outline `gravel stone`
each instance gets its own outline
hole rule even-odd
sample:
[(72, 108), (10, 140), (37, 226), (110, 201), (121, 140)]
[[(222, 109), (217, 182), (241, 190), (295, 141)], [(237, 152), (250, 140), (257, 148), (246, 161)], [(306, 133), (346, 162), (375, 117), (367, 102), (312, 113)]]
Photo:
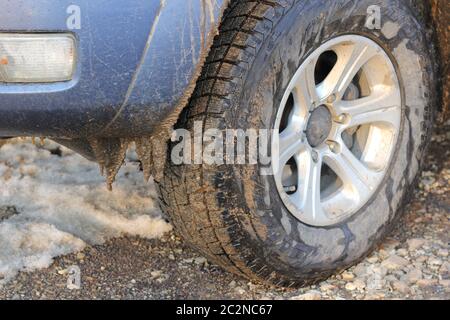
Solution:
[(295, 297), (292, 297), (291, 300), (322, 300), (322, 296), (320, 292), (316, 291), (310, 291), (306, 293)]
[(418, 280), (417, 283), (418, 286), (424, 288), (436, 285), (438, 282), (438, 280), (434, 279), (420, 279), (422, 280)]
[(409, 286), (405, 283), (401, 281), (394, 281), (392, 284), (394, 290), (395, 290), (403, 294), (409, 294), (411, 290), (410, 290)]
[(426, 240), (424, 239), (411, 239), (407, 240), (409, 251), (415, 251), (423, 246), (426, 242)]
[(353, 283), (355, 286), (357, 290), (361, 291), (365, 289), (366, 287), (366, 283), (360, 279), (356, 279)]
[(407, 282), (413, 284), (422, 279), (423, 275), (422, 276), (422, 271), (418, 269), (413, 269), (407, 273), (406, 278)]
[(409, 264), (409, 261), (403, 258), (396, 255), (392, 255), (387, 259), (384, 261), (383, 261), (381, 265), (389, 270), (396, 270), (401, 269), (405, 267)]
[(350, 281), (354, 279), (355, 277), (355, 275), (354, 274), (349, 272), (346, 272), (341, 275), (343, 280), (346, 281)]

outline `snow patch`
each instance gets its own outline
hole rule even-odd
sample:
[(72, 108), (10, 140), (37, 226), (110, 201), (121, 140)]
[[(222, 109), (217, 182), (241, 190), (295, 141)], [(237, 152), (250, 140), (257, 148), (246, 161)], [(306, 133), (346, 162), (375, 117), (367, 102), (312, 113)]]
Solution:
[[(161, 217), (161, 213), (156, 207), (156, 193), (153, 184), (146, 184), (136, 164), (130, 163), (125, 164), (119, 174), (113, 191), (109, 192), (106, 187), (105, 180), (99, 173), (98, 165), (88, 161), (71, 151), (48, 141), (44, 146), (35, 146), (26, 141), (14, 140), (0, 148), (0, 217), (3, 210), (14, 208), (18, 214), (8, 215), (6, 219), (0, 220), (0, 285), (14, 277), (20, 271), (31, 271), (50, 266), (55, 257), (82, 250), (85, 246), (101, 244), (109, 239), (126, 235), (137, 236), (148, 239), (156, 238), (171, 230), (171, 226)], [(49, 150), (61, 147), (62, 156), (53, 155)]]

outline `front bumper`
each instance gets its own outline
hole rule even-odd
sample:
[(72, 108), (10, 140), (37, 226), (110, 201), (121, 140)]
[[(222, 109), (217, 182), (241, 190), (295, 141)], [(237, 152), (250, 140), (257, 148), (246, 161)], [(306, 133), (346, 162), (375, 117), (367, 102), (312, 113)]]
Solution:
[(227, 1), (181, 0), (162, 0), (158, 1), (132, 0), (125, 2), (118, 0), (78, 0), (81, 22), (75, 29), (68, 21), (71, 13), (67, 9), (75, 3), (70, 0), (53, 1), (43, 0), (38, 2), (31, 0), (12, 1), (0, 0), (0, 32), (44, 32), (48, 33), (71, 32), (77, 41), (77, 66), (73, 79), (65, 82), (42, 84), (10, 84), (0, 83), (0, 137), (27, 136), (41, 136), (63, 138), (108, 137), (132, 137), (148, 135), (161, 123), (174, 112), (195, 79), (209, 44), (217, 28), (220, 15)]

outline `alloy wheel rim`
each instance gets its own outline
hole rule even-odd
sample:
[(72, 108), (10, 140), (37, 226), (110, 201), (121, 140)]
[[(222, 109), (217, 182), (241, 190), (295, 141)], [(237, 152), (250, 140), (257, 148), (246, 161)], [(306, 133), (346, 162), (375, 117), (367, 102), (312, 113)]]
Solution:
[(277, 190), (285, 206), (298, 220), (309, 225), (324, 227), (339, 223), (357, 213), (373, 196), (383, 181), (393, 156), (400, 131), (402, 114), (402, 102), (399, 81), (392, 61), (383, 49), (371, 39), (357, 35), (345, 35), (333, 39), (325, 43), (313, 52), (301, 65), (288, 85), (277, 114), (272, 139), (272, 149), (277, 156), (272, 163)]

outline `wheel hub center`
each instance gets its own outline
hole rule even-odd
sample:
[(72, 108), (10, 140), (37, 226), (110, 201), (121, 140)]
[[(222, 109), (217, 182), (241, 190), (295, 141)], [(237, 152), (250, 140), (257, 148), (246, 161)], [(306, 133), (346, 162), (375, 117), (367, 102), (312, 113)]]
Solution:
[(306, 135), (308, 142), (312, 147), (316, 147), (322, 144), (326, 140), (329, 135), (332, 128), (332, 116), (328, 108), (322, 105), (318, 107), (312, 112), (307, 124), (306, 131)]

